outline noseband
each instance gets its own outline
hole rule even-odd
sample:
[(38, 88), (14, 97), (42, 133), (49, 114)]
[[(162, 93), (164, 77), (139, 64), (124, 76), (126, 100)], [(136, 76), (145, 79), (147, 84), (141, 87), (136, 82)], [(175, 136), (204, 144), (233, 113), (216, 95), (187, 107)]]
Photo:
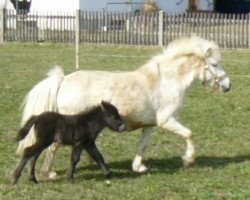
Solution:
[(220, 76), (219, 76), (213, 72), (210, 68), (211, 67), (206, 66), (204, 70), (203, 77), (205, 77), (202, 84), (205, 85), (207, 85), (205, 84), (209, 81), (206, 79), (206, 72), (209, 71), (213, 79), (215, 84), (213, 86), (214, 90), (215, 89), (219, 87), (219, 82), (223, 80), (228, 77), (226, 74), (224, 74)]

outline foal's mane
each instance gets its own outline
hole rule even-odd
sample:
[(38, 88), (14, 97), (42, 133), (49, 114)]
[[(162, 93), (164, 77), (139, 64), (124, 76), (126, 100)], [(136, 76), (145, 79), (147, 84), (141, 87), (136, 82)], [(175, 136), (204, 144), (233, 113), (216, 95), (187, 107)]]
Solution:
[(99, 105), (95, 105), (97, 106), (93, 106), (88, 109), (85, 110), (80, 112), (77, 114), (75, 115), (78, 117), (85, 117), (86, 116), (95, 114), (95, 113), (100, 111), (101, 110), (101, 106)]

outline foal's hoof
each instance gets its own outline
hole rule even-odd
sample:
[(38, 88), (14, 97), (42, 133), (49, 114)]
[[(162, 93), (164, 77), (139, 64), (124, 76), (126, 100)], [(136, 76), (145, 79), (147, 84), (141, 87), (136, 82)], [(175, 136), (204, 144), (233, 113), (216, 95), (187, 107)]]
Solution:
[(108, 173), (104, 173), (105, 177), (107, 178), (111, 178), (112, 176), (112, 172), (106, 172)]
[(74, 178), (67, 178), (67, 181), (72, 184), (74, 184)]
[(15, 185), (16, 185), (20, 176), (20, 174), (18, 174), (14, 172), (13, 171), (12, 178), (12, 183), (10, 184)]
[(38, 184), (38, 182), (36, 178), (37, 177), (31, 177), (30, 176), (29, 181), (35, 182), (34, 183)]
[(14, 185), (18, 184), (17, 183), (17, 180), (19, 179), (13, 179), (11, 184)]

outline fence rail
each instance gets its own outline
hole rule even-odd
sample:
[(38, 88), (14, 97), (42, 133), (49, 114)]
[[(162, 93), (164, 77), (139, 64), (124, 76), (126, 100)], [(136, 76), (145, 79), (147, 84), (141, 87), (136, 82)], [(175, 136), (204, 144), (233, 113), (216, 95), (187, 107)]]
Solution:
[[(114, 44), (137, 45), (166, 45), (173, 39), (183, 36), (195, 35), (216, 41), (222, 48), (243, 48), (250, 49), (250, 14), (231, 14), (209, 13), (195, 13), (169, 14), (162, 11), (155, 13), (136, 15), (128, 13), (110, 12), (92, 12), (86, 11), (64, 12), (29, 12), (31, 13), (20, 12), (17, 16), (15, 10), (0, 10), (0, 42), (9, 41), (32, 42), (47, 42), (74, 43), (76, 38), (76, 33), (78, 33), (80, 43), (101, 43)], [(76, 16), (80, 17), (77, 20)]]

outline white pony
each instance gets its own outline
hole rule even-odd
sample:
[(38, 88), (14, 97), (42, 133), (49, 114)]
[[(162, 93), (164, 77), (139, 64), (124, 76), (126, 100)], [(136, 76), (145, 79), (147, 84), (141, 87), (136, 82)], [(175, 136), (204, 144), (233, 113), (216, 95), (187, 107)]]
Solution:
[[(118, 108), (120, 114), (124, 120), (128, 131), (142, 128), (142, 132), (137, 153), (131, 167), (135, 171), (142, 172), (148, 169), (142, 162), (142, 157), (148, 142), (154, 125), (181, 135), (186, 140), (187, 148), (182, 160), (186, 167), (193, 163), (195, 154), (192, 139), (192, 132), (177, 121), (176, 117), (182, 105), (187, 90), (195, 79), (198, 79), (210, 86), (216, 88), (222, 92), (226, 92), (230, 90), (230, 81), (225, 72), (218, 64), (220, 57), (219, 47), (213, 42), (198, 37), (182, 38), (171, 42), (165, 50), (160, 54), (155, 56), (141, 67), (134, 71), (124, 72), (90, 71), (83, 70), (74, 72), (68, 75), (64, 75), (62, 69), (58, 67), (54, 68), (48, 73), (48, 77), (34, 86), (25, 99), (22, 120), (22, 124), (32, 115), (39, 114), (45, 111), (56, 111), (63, 114), (74, 114), (86, 110), (95, 105), (99, 104), (102, 100), (110, 102)], [(47, 175), (51, 178), (56, 175), (51, 169), (53, 158), (59, 144), (54, 144), (48, 149), (46, 158), (42, 169), (43, 173)], [(24, 148), (33, 144), (35, 140), (34, 134), (31, 130), (29, 135), (23, 140), (19, 144), (17, 152), (21, 154)]]

